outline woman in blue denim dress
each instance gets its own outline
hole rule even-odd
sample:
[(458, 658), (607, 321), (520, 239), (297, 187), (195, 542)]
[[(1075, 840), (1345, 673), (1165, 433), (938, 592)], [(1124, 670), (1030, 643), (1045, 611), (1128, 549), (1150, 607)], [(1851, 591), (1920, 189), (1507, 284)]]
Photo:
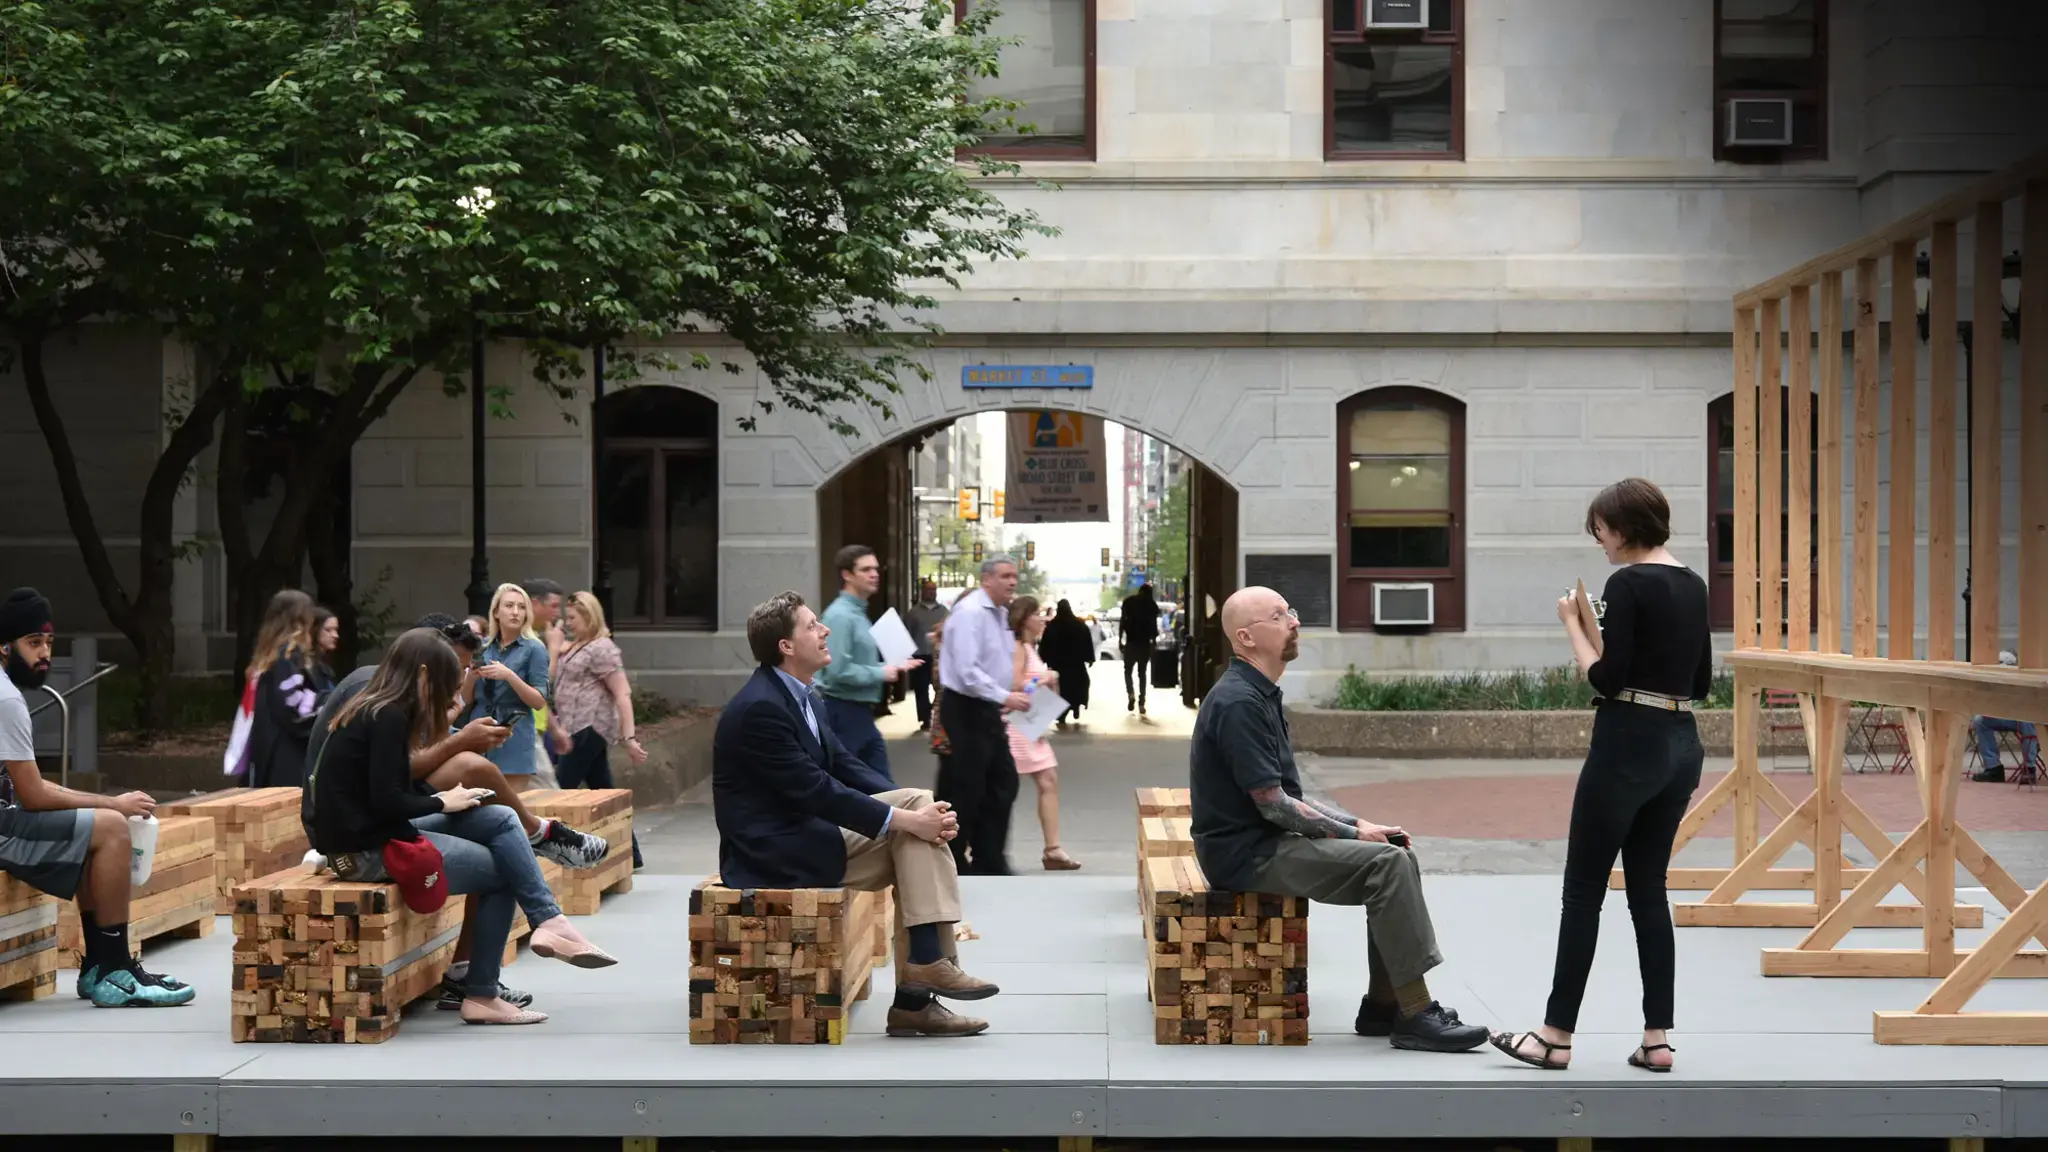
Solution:
[(498, 586), (490, 605), (485, 646), (478, 658), (475, 698), (464, 721), (490, 716), (513, 730), (510, 738), (486, 755), (516, 790), (523, 791), (533, 786), (538, 747), (534, 729), (534, 711), (545, 705), (550, 661), (545, 647), (531, 629), (531, 605), (521, 586), (509, 583)]

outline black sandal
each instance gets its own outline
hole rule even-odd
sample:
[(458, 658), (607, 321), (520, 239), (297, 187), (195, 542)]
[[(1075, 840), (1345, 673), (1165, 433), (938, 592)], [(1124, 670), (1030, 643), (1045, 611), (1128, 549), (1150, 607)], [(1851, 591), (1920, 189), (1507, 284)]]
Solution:
[[(1568, 1069), (1568, 1064), (1555, 1062), (1551, 1058), (1556, 1051), (1571, 1051), (1571, 1044), (1552, 1044), (1533, 1032), (1525, 1032), (1518, 1035), (1503, 1032), (1489, 1035), (1489, 1043), (1504, 1054), (1517, 1061), (1543, 1070), (1562, 1071)], [(1527, 1055), (1520, 1051), (1521, 1046), (1530, 1039), (1544, 1048), (1541, 1058)]]
[(1649, 1053), (1660, 1050), (1669, 1051), (1675, 1054), (1676, 1049), (1668, 1044), (1656, 1044), (1654, 1045), (1641, 1045), (1627, 1058), (1627, 1063), (1631, 1066), (1655, 1073), (1669, 1074), (1673, 1069), (1671, 1065), (1658, 1066), (1647, 1059)]

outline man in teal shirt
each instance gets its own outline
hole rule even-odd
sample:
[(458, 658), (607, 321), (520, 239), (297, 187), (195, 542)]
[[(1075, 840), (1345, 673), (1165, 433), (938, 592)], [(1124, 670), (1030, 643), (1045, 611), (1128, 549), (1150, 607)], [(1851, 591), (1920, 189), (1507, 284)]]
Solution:
[(866, 604), (880, 587), (880, 565), (873, 550), (863, 545), (847, 545), (838, 551), (835, 562), (842, 581), (842, 591), (820, 618), (828, 630), (827, 645), (832, 659), (815, 677), (815, 686), (824, 700), (826, 720), (841, 743), (854, 757), (884, 777), (893, 781), (886, 745), (873, 717), (876, 706), (882, 701), (885, 687), (922, 663), (914, 660), (898, 665), (885, 665), (871, 633)]

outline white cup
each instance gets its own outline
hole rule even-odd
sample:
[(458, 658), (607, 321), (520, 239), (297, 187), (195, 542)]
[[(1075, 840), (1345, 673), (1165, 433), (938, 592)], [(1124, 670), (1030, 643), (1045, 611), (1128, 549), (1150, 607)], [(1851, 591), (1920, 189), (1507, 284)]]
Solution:
[(159, 821), (152, 815), (144, 817), (129, 817), (131, 840), (131, 882), (136, 888), (146, 884), (152, 873), (159, 828)]

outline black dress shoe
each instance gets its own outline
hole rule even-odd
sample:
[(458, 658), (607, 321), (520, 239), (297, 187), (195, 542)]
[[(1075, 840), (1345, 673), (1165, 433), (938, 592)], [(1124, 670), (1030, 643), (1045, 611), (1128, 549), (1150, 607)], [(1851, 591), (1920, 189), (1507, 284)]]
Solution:
[[(1353, 1030), (1359, 1035), (1367, 1037), (1389, 1037), (1398, 1018), (1398, 1009), (1393, 1003), (1381, 1004), (1362, 997)], [(1445, 1008), (1441, 1009), (1452, 1023), (1459, 1022), (1458, 1012)]]
[(1971, 779), (1976, 782), (1999, 783), (2005, 782), (2005, 776), (2002, 766), (1998, 767), (1986, 768), (1972, 775)]
[(1435, 1052), (1462, 1052), (1471, 1050), (1486, 1042), (1489, 1033), (1483, 1026), (1463, 1024), (1454, 1013), (1434, 1001), (1416, 1016), (1397, 1019), (1392, 1025), (1389, 1033), (1391, 1046), (1405, 1050)]

